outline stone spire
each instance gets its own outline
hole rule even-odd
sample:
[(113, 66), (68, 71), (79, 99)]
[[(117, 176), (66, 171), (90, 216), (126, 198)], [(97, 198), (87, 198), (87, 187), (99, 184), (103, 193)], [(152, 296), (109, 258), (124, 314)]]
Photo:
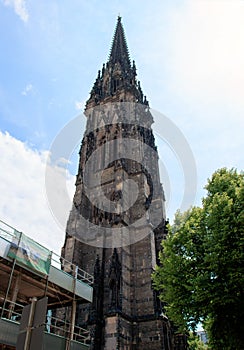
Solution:
[(101, 71), (100, 69), (90, 94), (90, 97), (87, 102), (86, 109), (109, 102), (137, 102), (141, 104), (148, 105), (148, 102), (141, 89), (140, 83), (136, 78), (137, 75), (135, 62), (130, 60), (128, 48), (124, 31), (120, 16), (119, 15), (117, 22), (108, 61), (105, 65), (104, 63)]
[(109, 60), (110, 65), (114, 65), (117, 63), (119, 63), (121, 67), (124, 72), (129, 72), (131, 69), (131, 64), (129, 56), (129, 53), (126, 41), (124, 30), (121, 21), (121, 17), (119, 16), (118, 18), (112, 45)]
[[(79, 165), (72, 209), (67, 224), (66, 239), (62, 254), (64, 259), (74, 262), (82, 269), (94, 274), (93, 297), (92, 305), (80, 304), (77, 300), (77, 323), (82, 327), (88, 327), (91, 334), (91, 350), (129, 350), (133, 349), (176, 350), (173, 344), (172, 328), (169, 321), (161, 316), (163, 309), (157, 293), (152, 287), (151, 275), (161, 248), (161, 241), (166, 238), (165, 199), (160, 181), (157, 150), (152, 129), (153, 118), (142, 90), (141, 85), (137, 80), (135, 62), (131, 62), (121, 21), (119, 16), (116, 26), (108, 61), (99, 72), (86, 105), (85, 114), (87, 118), (86, 130), (81, 144)], [(87, 190), (89, 186), (91, 190), (89, 196)]]

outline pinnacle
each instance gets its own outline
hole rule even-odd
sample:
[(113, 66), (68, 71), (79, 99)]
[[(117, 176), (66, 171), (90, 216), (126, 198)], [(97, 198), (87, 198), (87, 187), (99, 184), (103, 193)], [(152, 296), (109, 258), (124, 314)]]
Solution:
[(86, 104), (86, 108), (93, 107), (108, 99), (110, 97), (112, 102), (119, 101), (131, 101), (132, 98), (135, 101), (148, 106), (148, 102), (142, 91), (140, 84), (136, 78), (137, 75), (135, 62), (130, 60), (129, 53), (124, 30), (120, 16), (118, 16), (115, 30), (112, 41), (108, 62), (104, 64), (101, 71), (99, 69), (98, 74), (90, 94), (90, 97)]
[(127, 45), (125, 34), (123, 26), (121, 22), (121, 18), (122, 17), (118, 16), (117, 23), (113, 39), (110, 53), (109, 60), (110, 63), (114, 64), (118, 62), (124, 69), (128, 70), (131, 66), (128, 48)]

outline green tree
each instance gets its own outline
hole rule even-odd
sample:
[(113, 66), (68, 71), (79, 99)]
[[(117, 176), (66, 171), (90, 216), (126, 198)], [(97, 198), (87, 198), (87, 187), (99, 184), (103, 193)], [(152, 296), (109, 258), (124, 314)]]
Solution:
[(166, 305), (166, 313), (173, 322), (178, 325), (180, 331), (195, 330), (199, 322), (203, 323), (208, 333), (209, 342), (212, 349), (244, 350), (244, 333), (243, 262), (244, 252), (243, 248), (244, 236), (244, 176), (233, 169), (229, 170), (224, 168), (215, 172), (209, 180), (206, 186), (207, 194), (202, 203), (202, 208), (193, 207), (185, 213), (176, 212), (174, 225), (170, 226), (168, 237), (162, 244), (163, 249), (160, 253), (160, 259), (161, 265), (156, 267), (153, 277), (154, 287), (160, 291), (160, 297)]
[(201, 341), (198, 335), (196, 335), (192, 332), (190, 332), (189, 335), (188, 340), (188, 344), (189, 350), (207, 350), (209, 349), (208, 346)]

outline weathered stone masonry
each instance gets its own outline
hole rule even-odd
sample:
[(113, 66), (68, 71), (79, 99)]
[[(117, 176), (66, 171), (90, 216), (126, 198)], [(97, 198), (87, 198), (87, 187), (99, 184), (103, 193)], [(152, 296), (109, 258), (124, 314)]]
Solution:
[[(156, 263), (161, 241), (166, 237), (164, 204), (165, 200), (159, 176), (157, 149), (151, 127), (153, 120), (147, 99), (143, 93), (137, 77), (135, 62), (130, 60), (123, 27), (119, 16), (108, 61), (99, 72), (86, 105), (85, 112), (87, 124), (80, 151), (80, 158), (73, 205), (67, 225), (66, 237), (62, 253), (64, 258), (77, 264), (83, 269), (94, 274), (94, 295), (92, 305), (80, 305), (77, 310), (77, 318), (81, 326), (89, 326), (92, 336), (91, 349), (108, 350), (145, 350), (174, 349), (171, 323), (162, 315), (162, 306), (152, 286), (151, 274)], [(101, 185), (104, 195), (115, 204), (123, 199), (124, 180), (132, 180), (138, 185), (138, 197), (131, 207), (121, 213), (105, 211), (88, 198), (85, 190), (83, 178), (86, 165), (93, 152), (103, 147), (96, 164), (92, 163), (90, 171), (101, 177)], [(143, 237), (139, 241), (130, 236), (130, 244), (113, 245), (113, 239), (106, 245), (106, 234), (102, 235), (100, 228), (111, 228), (122, 229), (131, 225), (145, 216), (146, 218), (134, 232)], [(121, 156), (120, 141), (125, 139), (132, 140), (147, 146), (146, 151), (138, 147), (129, 150), (129, 157)], [(141, 163), (132, 159), (133, 153), (149, 165), (150, 171)], [(158, 219), (157, 228), (151, 224)], [(79, 239), (85, 235), (87, 241)], [(96, 240), (105, 244), (94, 244)], [(130, 201), (130, 193), (126, 197)], [(107, 159), (114, 159), (110, 163)], [(151, 205), (155, 208), (150, 211)]]

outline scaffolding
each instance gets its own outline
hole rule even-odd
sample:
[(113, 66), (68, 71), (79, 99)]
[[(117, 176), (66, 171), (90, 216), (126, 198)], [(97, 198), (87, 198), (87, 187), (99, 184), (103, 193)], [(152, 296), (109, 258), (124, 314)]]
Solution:
[[(68, 350), (83, 349), (88, 349), (90, 341), (89, 331), (76, 325), (75, 320), (76, 308), (78, 304), (86, 303), (92, 301), (93, 288), (93, 276), (72, 263), (64, 259), (16, 229), (4, 222), (0, 220), (0, 349), (15, 349), (21, 316), (23, 308), (34, 300), (36, 300), (46, 297), (48, 301), (45, 325), (44, 345), (44, 349), (51, 349), (51, 348)], [(56, 312), (60, 308), (64, 310), (65, 307), (69, 307), (70, 312)]]

